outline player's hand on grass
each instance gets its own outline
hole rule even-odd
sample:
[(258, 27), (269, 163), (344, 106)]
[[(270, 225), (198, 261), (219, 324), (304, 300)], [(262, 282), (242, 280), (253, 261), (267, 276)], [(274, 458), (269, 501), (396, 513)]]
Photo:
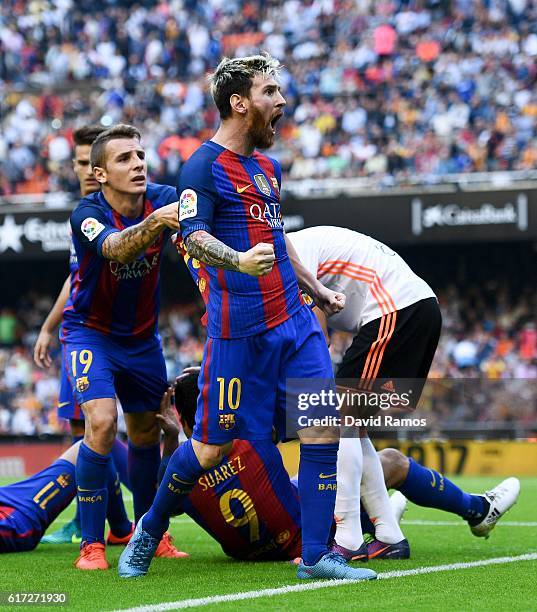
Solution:
[(346, 298), (343, 293), (333, 291), (321, 285), (314, 299), (316, 305), (328, 316), (335, 314), (343, 309), (345, 305)]
[(178, 211), (179, 202), (174, 202), (156, 210), (151, 214), (164, 226), (170, 228), (174, 230), (179, 230)]
[(239, 271), (254, 276), (261, 276), (270, 272), (274, 264), (275, 258), (274, 248), (272, 244), (264, 243), (259, 243), (247, 251), (239, 253)]
[(159, 411), (156, 415), (156, 417), (162, 430), (165, 435), (177, 437), (180, 431), (180, 427), (177, 414), (172, 402), (173, 395), (174, 391), (174, 387), (169, 387), (163, 395), (160, 405)]
[(41, 329), (36, 342), (33, 355), (34, 361), (39, 368), (46, 368), (50, 367), (52, 362), (49, 351), (49, 348), (52, 341), (52, 334), (46, 330)]

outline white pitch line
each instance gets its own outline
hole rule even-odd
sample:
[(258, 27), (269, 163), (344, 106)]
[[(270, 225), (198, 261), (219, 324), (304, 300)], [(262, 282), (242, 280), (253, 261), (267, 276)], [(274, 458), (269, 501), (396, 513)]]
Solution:
[[(141, 606), (119, 610), (115, 612), (163, 612), (167, 610), (173, 610), (205, 606), (212, 604), (270, 597), (298, 592), (311, 591), (327, 588), (332, 588), (349, 584), (349, 580), (325, 580), (285, 586), (277, 588), (259, 590), (204, 597), (204, 598), (182, 600), (151, 605)], [(529, 553), (516, 556), (493, 558), (470, 562), (465, 562), (436, 566), (423, 567), (405, 570), (378, 573), (378, 579), (388, 579), (447, 571), (451, 571), (500, 564), (504, 564), (522, 561), (530, 561), (537, 560), (537, 553)]]
[[(467, 523), (463, 520), (459, 521), (443, 521), (421, 520), (407, 520), (403, 519), (401, 522), (402, 525), (436, 526), (459, 526), (467, 527)], [(533, 521), (501, 521), (497, 523), (496, 527), (500, 526), (509, 527), (537, 527), (537, 522)]]

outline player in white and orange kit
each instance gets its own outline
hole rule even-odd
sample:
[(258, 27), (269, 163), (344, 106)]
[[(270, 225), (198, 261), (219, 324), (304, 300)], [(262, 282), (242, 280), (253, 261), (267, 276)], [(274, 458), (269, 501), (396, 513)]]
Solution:
[[(288, 234), (302, 264), (328, 288), (345, 294), (347, 307), (327, 320), (322, 313), (317, 313), (325, 327), (354, 334), (354, 339), (344, 356), (336, 374), (336, 379), (354, 379), (361, 390), (384, 392), (412, 391), (413, 405), (417, 404), (438, 343), (441, 327), (441, 315), (435, 294), (426, 282), (415, 274), (400, 256), (384, 244), (368, 236), (343, 228), (328, 226), (319, 226)], [(370, 440), (362, 429), (359, 444), (353, 437), (341, 438), (338, 461), (338, 487), (335, 513), (338, 518), (335, 549), (346, 557), (358, 559), (377, 556), (408, 557), (409, 547), (393, 515), (384, 482), (381, 464)], [(362, 501), (369, 515), (374, 518), (376, 540), (366, 548), (363, 542), (359, 518), (360, 480)], [(405, 388), (398, 388), (404, 378)]]

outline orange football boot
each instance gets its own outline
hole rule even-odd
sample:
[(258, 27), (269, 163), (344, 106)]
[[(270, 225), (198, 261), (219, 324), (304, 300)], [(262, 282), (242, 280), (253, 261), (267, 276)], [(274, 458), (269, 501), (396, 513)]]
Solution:
[(122, 537), (119, 537), (113, 534), (113, 533), (110, 529), (106, 542), (106, 546), (127, 545), (134, 532), (135, 526), (133, 522), (131, 526), (131, 531), (126, 535)]
[(105, 555), (105, 545), (98, 542), (96, 543), (83, 543), (79, 556), (74, 564), (77, 569), (84, 570), (105, 570), (109, 569), (109, 565)]
[(169, 532), (165, 532), (157, 548), (154, 556), (162, 558), (187, 558), (190, 556), (188, 553), (180, 551), (173, 545), (173, 539)]

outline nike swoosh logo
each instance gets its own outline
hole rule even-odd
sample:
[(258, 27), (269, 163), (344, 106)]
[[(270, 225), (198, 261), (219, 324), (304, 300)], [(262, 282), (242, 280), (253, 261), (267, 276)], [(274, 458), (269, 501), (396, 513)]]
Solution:
[(369, 558), (370, 559), (374, 558), (378, 556), (388, 549), (389, 549), (389, 545), (385, 547), (380, 549), (372, 554), (370, 553), (368, 554)]
[(68, 402), (62, 402), (57, 405), (57, 408), (60, 408), (70, 404), (69, 400)]
[(95, 490), (93, 489), (88, 489), (82, 488), (77, 486), (77, 490), (83, 492), (90, 492)]
[(240, 188), (237, 184), (236, 186), (236, 190), (238, 194), (242, 194), (245, 191), (250, 187), (253, 185), (251, 183), (245, 186), (241, 187)]
[(194, 484), (191, 482), (185, 481), (179, 478), (177, 474), (173, 473), (172, 476), (172, 478), (173, 480), (182, 484), (189, 485)]
[(430, 483), (433, 488), (436, 486), (436, 479), (434, 474), (435, 473), (430, 470), (427, 470), (430, 472), (432, 480), (431, 479), (431, 483)]
[(324, 479), (333, 478), (337, 476), (337, 471), (336, 473), (330, 474), (327, 475), (323, 473), (319, 474), (319, 478), (322, 479)]

